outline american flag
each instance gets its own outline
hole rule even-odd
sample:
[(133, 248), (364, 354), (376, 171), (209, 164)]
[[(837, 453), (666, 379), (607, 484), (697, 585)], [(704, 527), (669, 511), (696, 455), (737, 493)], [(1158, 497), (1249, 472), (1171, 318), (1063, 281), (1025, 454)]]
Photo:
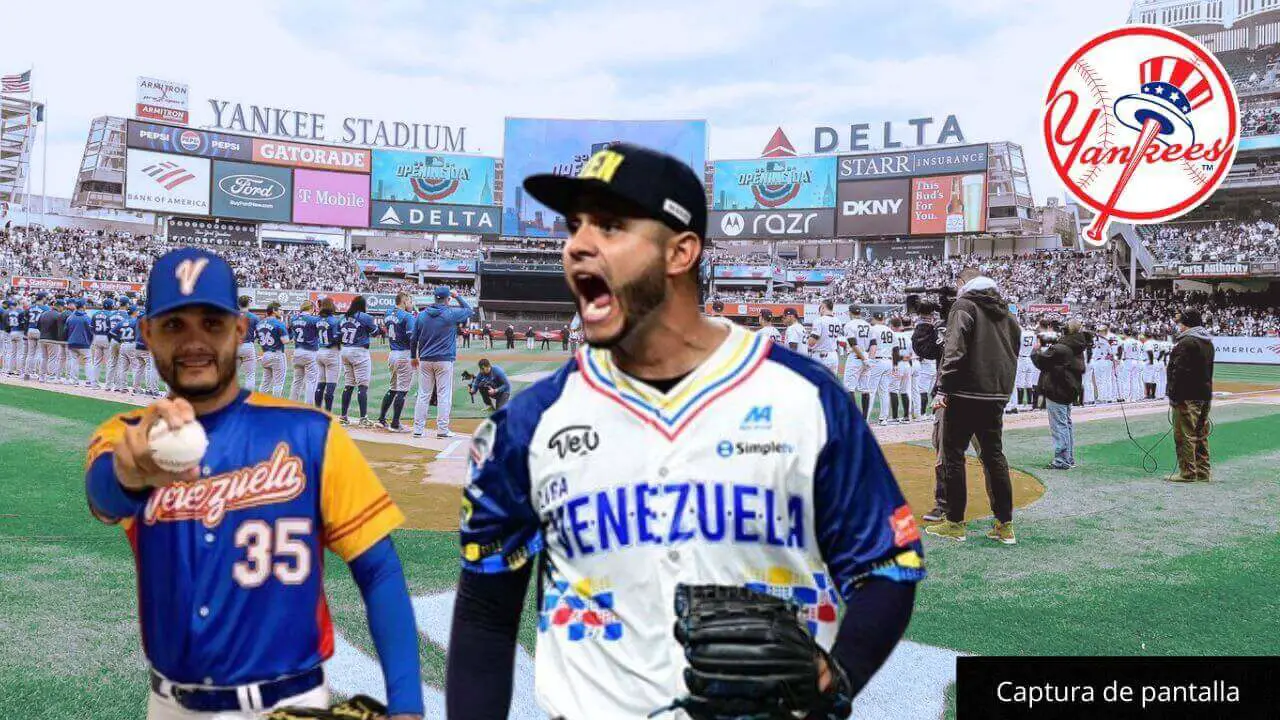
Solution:
[(25, 94), (31, 92), (31, 71), (29, 70), (21, 74), (7, 75), (0, 77), (0, 92), (9, 93)]

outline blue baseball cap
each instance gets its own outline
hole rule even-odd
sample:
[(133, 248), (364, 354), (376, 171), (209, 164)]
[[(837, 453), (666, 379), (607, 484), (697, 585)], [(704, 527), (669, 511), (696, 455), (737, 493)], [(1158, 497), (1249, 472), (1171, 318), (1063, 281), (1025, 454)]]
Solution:
[(85, 300), (82, 298), (77, 298), (72, 301), (72, 303), (76, 309), (82, 309), (85, 305)]
[(115, 309), (116, 305), (116, 301), (112, 298), (108, 298), (103, 301), (102, 305), (103, 309), (107, 310), (111, 310)]
[(451, 289), (446, 286), (438, 286), (434, 291), (434, 297), (438, 299), (450, 297), (451, 293)]
[(153, 265), (147, 280), (146, 318), (151, 318), (192, 305), (207, 305), (232, 314), (239, 314), (237, 281), (230, 265), (217, 254), (196, 248), (180, 248), (164, 254)]

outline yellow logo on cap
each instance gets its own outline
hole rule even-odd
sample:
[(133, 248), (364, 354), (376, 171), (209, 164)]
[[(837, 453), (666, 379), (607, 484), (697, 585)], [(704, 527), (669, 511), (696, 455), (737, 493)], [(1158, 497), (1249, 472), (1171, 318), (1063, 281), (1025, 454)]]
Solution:
[(178, 280), (180, 293), (184, 296), (188, 296), (193, 293), (199, 277), (209, 262), (208, 258), (200, 258), (195, 260), (188, 259), (181, 262), (175, 270), (176, 279)]
[(583, 167), (579, 175), (579, 179), (598, 179), (606, 183), (611, 182), (614, 175), (626, 157), (622, 154), (611, 150), (601, 150), (594, 154)]

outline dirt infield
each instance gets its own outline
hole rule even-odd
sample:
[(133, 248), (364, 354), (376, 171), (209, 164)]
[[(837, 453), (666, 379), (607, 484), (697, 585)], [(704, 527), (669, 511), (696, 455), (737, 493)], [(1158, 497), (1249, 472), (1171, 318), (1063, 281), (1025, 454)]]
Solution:
[[(433, 482), (427, 471), (428, 463), (437, 455), (435, 451), (402, 445), (359, 441), (359, 445), (384, 484), (407, 517), (406, 528), (426, 530), (457, 530), (461, 488), (456, 485)], [(932, 508), (934, 487), (933, 454), (928, 448), (901, 443), (883, 446), (886, 457), (917, 517)], [(968, 501), (966, 519), (982, 517), (990, 514), (982, 477), (981, 466), (975, 458), (968, 458)], [(1011, 469), (1015, 507), (1021, 507), (1029, 504), (1044, 494), (1044, 488), (1034, 477)]]

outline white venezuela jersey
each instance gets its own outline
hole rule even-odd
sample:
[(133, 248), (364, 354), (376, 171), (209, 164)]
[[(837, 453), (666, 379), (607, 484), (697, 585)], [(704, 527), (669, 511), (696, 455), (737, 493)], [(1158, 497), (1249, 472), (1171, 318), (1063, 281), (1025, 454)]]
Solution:
[(673, 637), (673, 593), (678, 582), (742, 585), (801, 603), (818, 642), (829, 648), (836, 635), (838, 596), (851, 597), (856, 585), (870, 576), (915, 583), (924, 576), (918, 529), (870, 431), (843, 389), (825, 368), (742, 328), (732, 327), (723, 345), (665, 395), (616, 369), (607, 351), (585, 348), (556, 373), (524, 391), (476, 431), (461, 526), (464, 570), (483, 573), (510, 572), (541, 552), (536, 676), (537, 698), (549, 715), (574, 720), (638, 720), (685, 694), (683, 650)]

